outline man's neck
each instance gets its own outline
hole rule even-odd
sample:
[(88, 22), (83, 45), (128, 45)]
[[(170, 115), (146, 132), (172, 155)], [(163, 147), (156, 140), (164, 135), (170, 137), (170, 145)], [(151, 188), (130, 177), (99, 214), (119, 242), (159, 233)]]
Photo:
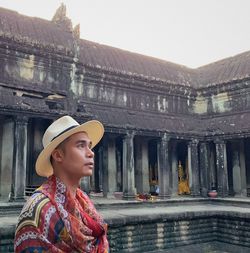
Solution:
[(70, 177), (67, 175), (54, 173), (54, 175), (60, 179), (65, 185), (69, 191), (72, 196), (75, 197), (76, 195), (77, 188), (79, 187), (80, 179), (78, 179)]

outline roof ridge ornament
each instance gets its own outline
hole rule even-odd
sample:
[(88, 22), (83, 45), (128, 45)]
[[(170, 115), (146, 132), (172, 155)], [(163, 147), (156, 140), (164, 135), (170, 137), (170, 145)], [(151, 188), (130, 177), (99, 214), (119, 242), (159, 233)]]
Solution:
[(73, 29), (73, 34), (75, 38), (79, 39), (80, 37), (80, 24), (77, 24)]
[(63, 3), (61, 3), (60, 7), (57, 9), (52, 19), (52, 22), (57, 25), (63, 28), (67, 31), (72, 32), (73, 30), (71, 18), (70, 20), (66, 15), (66, 5)]

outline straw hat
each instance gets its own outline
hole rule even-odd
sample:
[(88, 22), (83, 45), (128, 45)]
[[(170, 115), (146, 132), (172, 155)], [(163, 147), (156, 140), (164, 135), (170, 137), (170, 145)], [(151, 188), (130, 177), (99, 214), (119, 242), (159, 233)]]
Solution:
[(104, 129), (103, 124), (96, 120), (92, 120), (85, 123), (81, 125), (70, 116), (63, 116), (52, 123), (47, 129), (43, 136), (42, 142), (44, 148), (39, 155), (37, 159), (35, 167), (37, 174), (41, 176), (48, 177), (53, 174), (53, 168), (50, 159), (52, 151), (62, 142), (67, 138), (72, 135), (79, 132), (86, 132), (89, 138), (92, 142), (92, 148), (100, 141), (104, 133)]

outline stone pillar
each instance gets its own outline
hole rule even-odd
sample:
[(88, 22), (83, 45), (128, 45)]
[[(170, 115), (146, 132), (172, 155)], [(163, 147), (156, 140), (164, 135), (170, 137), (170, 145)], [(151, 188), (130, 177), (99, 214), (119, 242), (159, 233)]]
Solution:
[(5, 118), (2, 124), (2, 135), (0, 140), (1, 150), (1, 162), (0, 166), (1, 170), (1, 182), (0, 180), (1, 193), (2, 197), (7, 199), (8, 198), (11, 191), (12, 177), (13, 160), (14, 142), (14, 120), (11, 118)]
[(232, 171), (233, 189), (233, 193), (237, 196), (247, 196), (246, 183), (246, 167), (245, 163), (244, 146), (244, 142), (241, 140), (234, 143), (233, 142), (232, 149)]
[(105, 135), (103, 139), (103, 195), (104, 197), (113, 196), (113, 194), (116, 190), (116, 163), (116, 151), (115, 138), (111, 136)]
[(228, 195), (228, 177), (227, 164), (226, 149), (226, 145), (224, 141), (222, 140), (217, 140), (215, 141), (216, 149), (216, 160), (217, 180), (217, 186), (218, 196), (223, 197), (229, 196)]
[(133, 144), (134, 136), (134, 132), (127, 132), (123, 139), (123, 198), (125, 199), (134, 198), (136, 194), (135, 186), (134, 169), (134, 142)]
[(247, 179), (246, 174), (246, 166), (245, 153), (246, 155), (244, 144), (244, 139), (240, 140), (240, 162), (241, 178), (241, 195), (245, 197), (247, 197), (247, 184), (246, 177)]
[[(241, 173), (240, 156), (240, 147), (238, 142), (234, 142), (236, 143), (232, 143), (232, 174), (233, 188), (232, 193), (239, 196), (241, 193)], [(229, 183), (229, 191), (230, 189), (230, 181)]]
[(23, 201), (25, 196), (26, 178), (27, 156), (27, 132), (28, 118), (23, 116), (18, 116), (13, 120), (15, 121), (14, 134), (14, 145), (13, 160), (12, 179), (10, 201)]
[(2, 183), (2, 150), (3, 144), (4, 144), (2, 140), (3, 140), (3, 130), (4, 122), (4, 118), (1, 114), (0, 117), (0, 122), (2, 122), (2, 124), (0, 124), (0, 196), (2, 195), (2, 191), (1, 187)]
[(116, 179), (117, 185), (117, 191), (121, 192), (123, 187), (122, 184), (123, 183), (122, 180), (123, 175), (122, 174), (122, 151), (120, 147), (119, 142), (116, 142), (116, 161), (117, 167), (116, 165), (117, 169)]
[(135, 163), (135, 179), (136, 191), (139, 193), (149, 193), (150, 189), (149, 182), (149, 170), (148, 151), (148, 141), (142, 138), (138, 138), (135, 142), (135, 154), (136, 158)]
[(177, 142), (173, 142), (171, 148), (171, 178), (170, 176), (171, 182), (170, 181), (171, 190), (171, 195), (174, 197), (178, 196), (178, 169), (177, 152)]
[(189, 170), (189, 184), (192, 196), (200, 196), (200, 178), (199, 171), (198, 152), (198, 140), (195, 139), (188, 143), (188, 148)]
[(209, 165), (208, 152), (208, 148), (207, 143), (203, 142), (201, 143), (200, 144), (200, 172), (201, 196), (206, 197), (207, 197), (207, 194), (210, 189), (209, 188)]
[(104, 150), (103, 146), (102, 141), (100, 147), (99, 145), (98, 154), (98, 167), (99, 165), (98, 170), (99, 168), (98, 172), (98, 176), (97, 174), (98, 179), (96, 183), (98, 182), (98, 186), (97, 188), (99, 189), (96, 189), (103, 192), (103, 166), (104, 168), (103, 161), (103, 148)]
[(170, 172), (169, 153), (169, 147), (168, 149), (169, 141), (169, 136), (166, 135), (168, 134), (164, 134), (162, 138), (159, 140), (158, 145), (158, 171), (159, 191), (159, 197), (162, 198), (170, 197)]
[(81, 178), (80, 184), (80, 188), (86, 193), (89, 194), (90, 192), (90, 177), (88, 176)]
[(209, 190), (215, 189), (216, 185), (216, 180), (217, 176), (216, 169), (216, 147), (214, 143), (209, 143), (208, 146), (208, 154), (209, 168), (208, 173), (209, 171)]

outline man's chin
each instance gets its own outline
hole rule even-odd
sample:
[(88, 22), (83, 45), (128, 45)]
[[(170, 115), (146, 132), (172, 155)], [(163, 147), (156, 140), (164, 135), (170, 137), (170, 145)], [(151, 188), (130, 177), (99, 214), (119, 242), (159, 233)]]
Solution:
[(83, 172), (83, 177), (87, 177), (92, 176), (93, 172), (94, 171), (90, 170), (88, 171), (84, 173)]

